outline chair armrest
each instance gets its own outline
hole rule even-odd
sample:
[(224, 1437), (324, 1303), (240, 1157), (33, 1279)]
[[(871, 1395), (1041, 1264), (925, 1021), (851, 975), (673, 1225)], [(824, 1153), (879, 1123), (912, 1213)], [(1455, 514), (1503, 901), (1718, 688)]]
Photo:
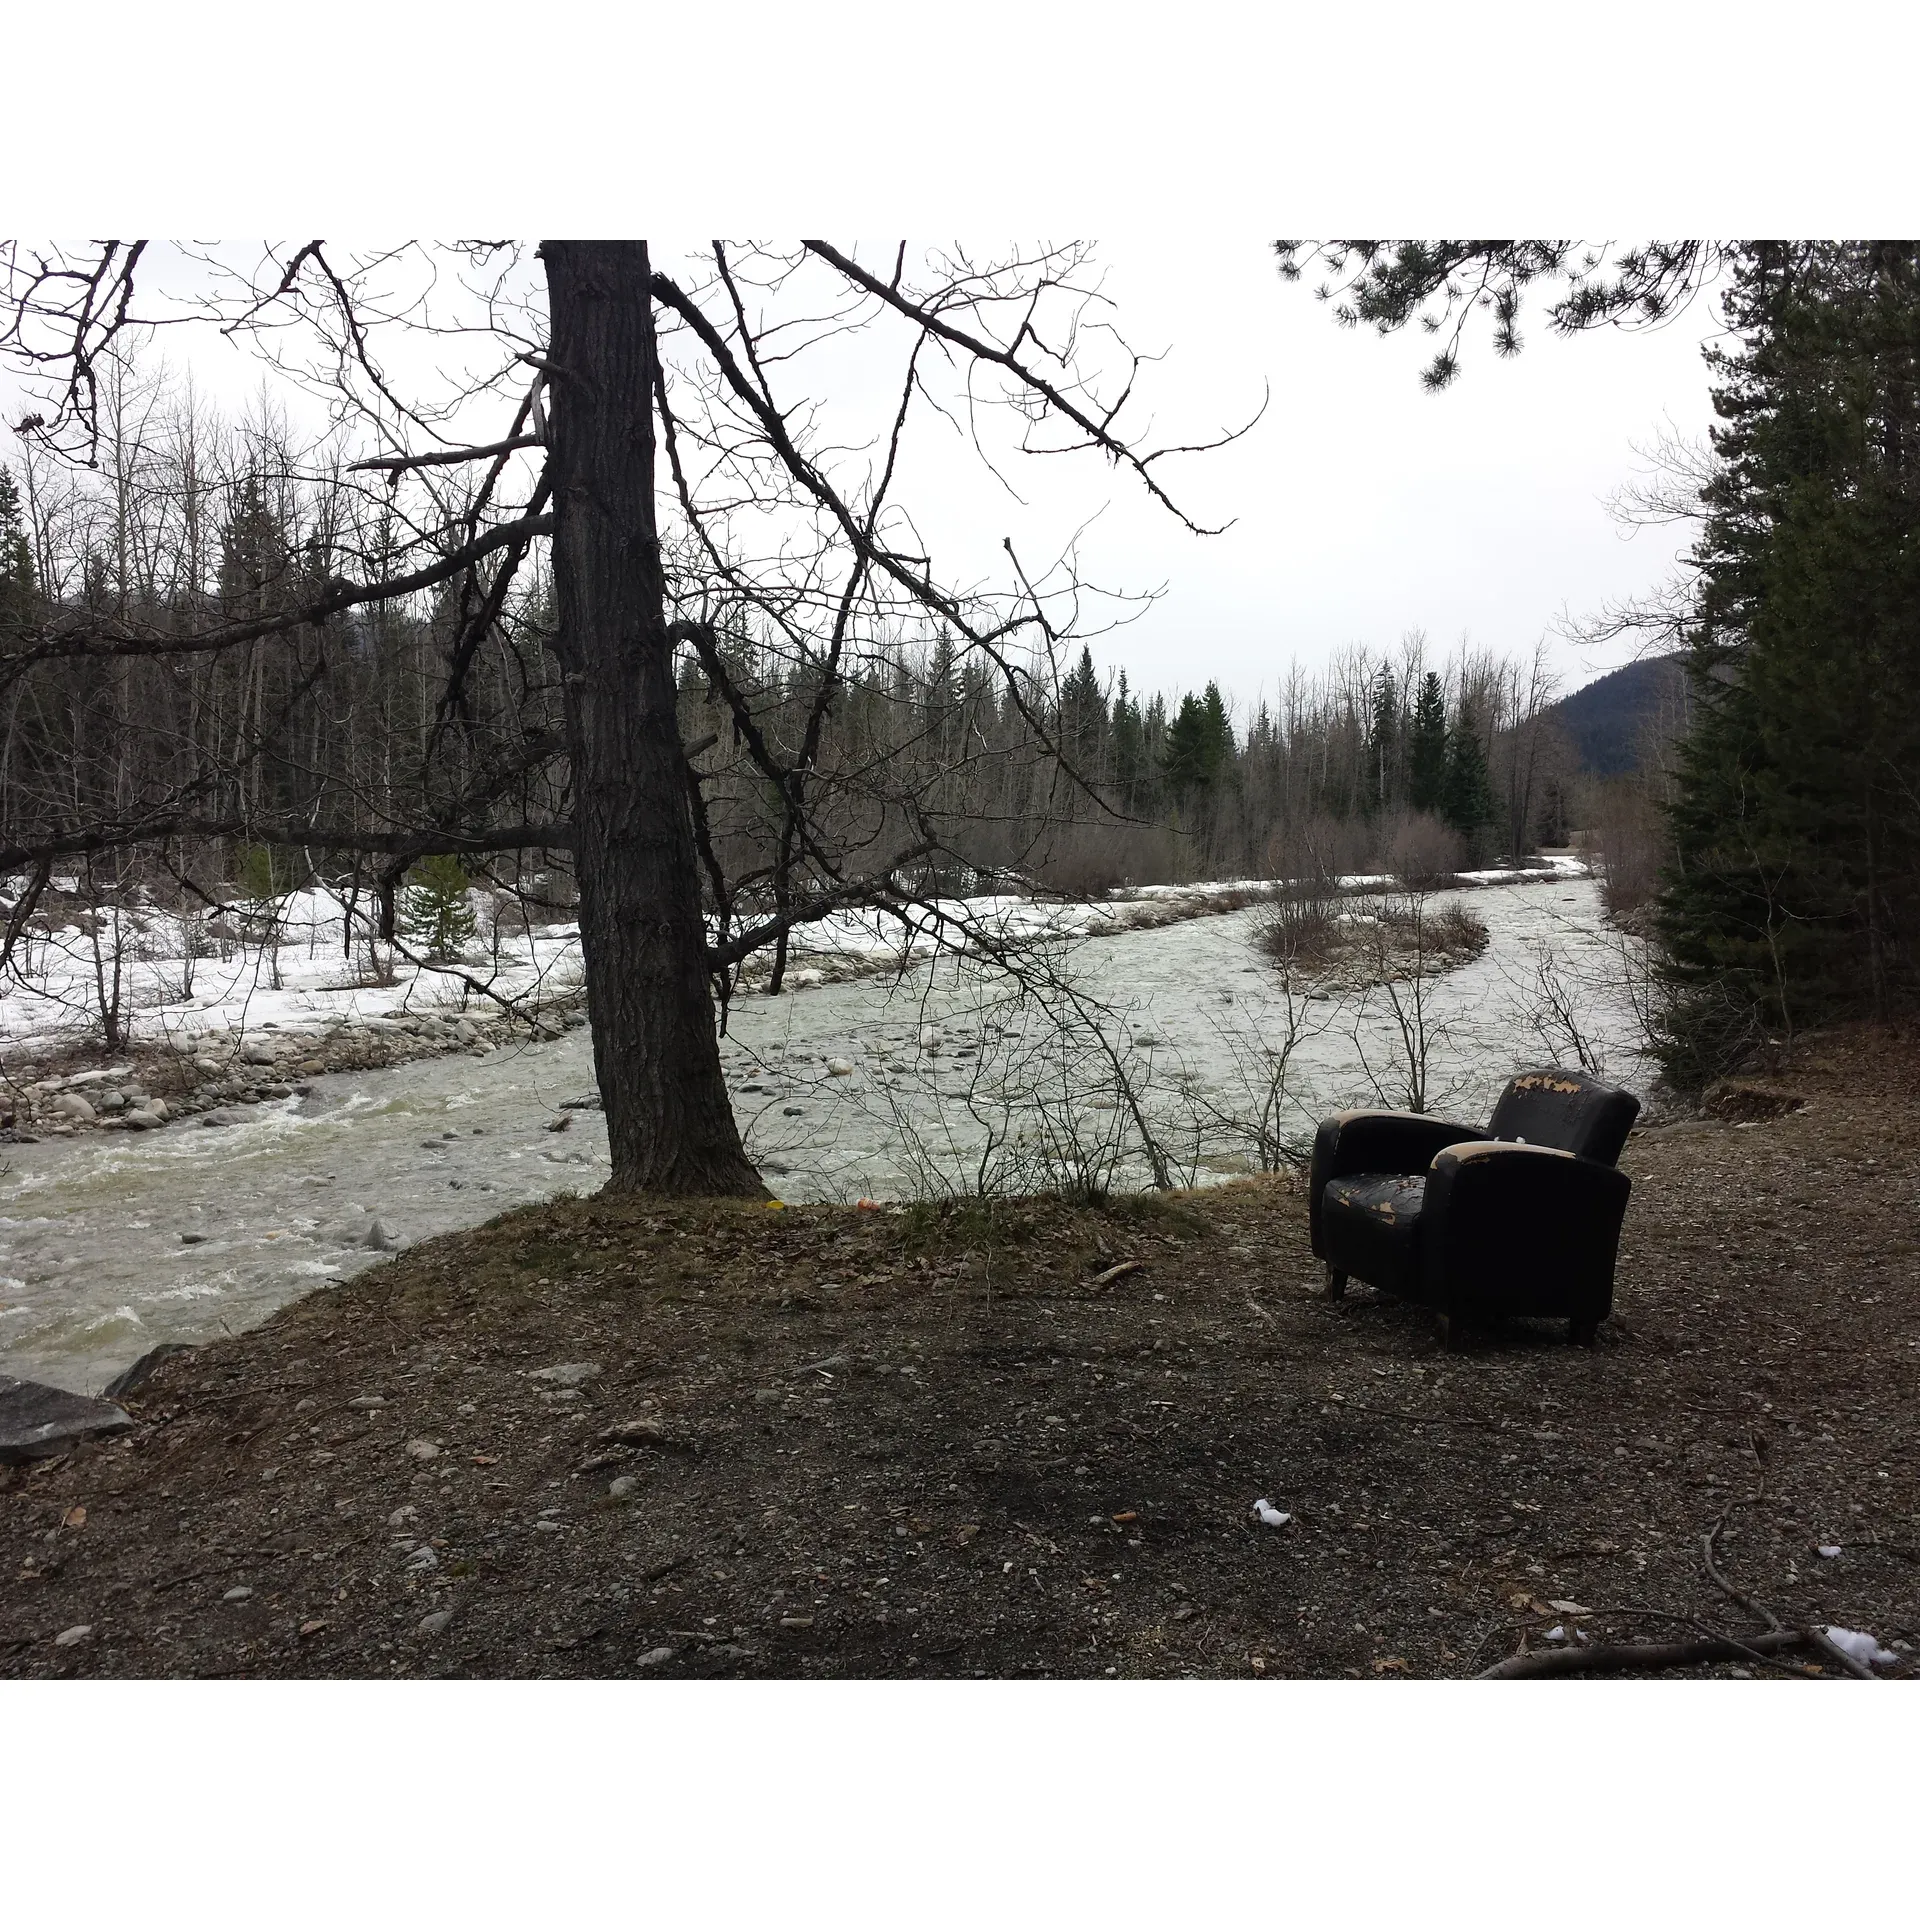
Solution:
[(1615, 1167), (1555, 1149), (1497, 1140), (1451, 1146), (1434, 1157), (1422, 1209), (1422, 1295), (1441, 1311), (1553, 1315), (1598, 1321), (1611, 1309), (1613, 1272), (1631, 1181)]
[(1405, 1174), (1424, 1173), (1441, 1150), (1460, 1143), (1484, 1141), (1488, 1136), (1481, 1130), (1429, 1115), (1383, 1110), (1355, 1110), (1333, 1115), (1318, 1126), (1313, 1152), (1310, 1179), (1310, 1234), (1315, 1257), (1323, 1257), (1321, 1239), (1321, 1205), (1327, 1179), (1357, 1173)]

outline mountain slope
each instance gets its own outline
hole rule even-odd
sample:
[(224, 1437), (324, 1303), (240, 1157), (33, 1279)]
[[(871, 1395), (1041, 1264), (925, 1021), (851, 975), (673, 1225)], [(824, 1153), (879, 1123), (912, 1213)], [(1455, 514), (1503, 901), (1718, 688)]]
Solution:
[(1684, 681), (1680, 658), (1671, 655), (1637, 661), (1603, 676), (1557, 703), (1550, 711), (1558, 718), (1579, 753), (1584, 771), (1605, 779), (1632, 772), (1638, 765), (1645, 733), (1662, 712), (1681, 697)]

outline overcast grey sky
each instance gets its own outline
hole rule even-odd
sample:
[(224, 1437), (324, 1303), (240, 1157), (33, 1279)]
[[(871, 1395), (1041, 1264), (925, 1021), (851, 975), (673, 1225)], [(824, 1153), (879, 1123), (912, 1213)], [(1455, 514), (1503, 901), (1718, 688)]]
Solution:
[[(1178, 465), (1173, 490), (1198, 518), (1235, 522), (1213, 539), (1197, 539), (1098, 467), (1079, 471), (1061, 500), (1029, 493), (1062, 538), (1077, 506), (1112, 500), (1082, 544), (1085, 572), (1106, 584), (1167, 589), (1141, 621), (1101, 643), (1098, 654), (1144, 686), (1189, 685), (1213, 675), (1243, 703), (1277, 682), (1292, 657), (1314, 665), (1345, 644), (1389, 645), (1414, 626), (1444, 649), (1464, 634), (1502, 650), (1528, 650), (1564, 607), (1576, 616), (1662, 579), (1688, 530), (1643, 529), (1626, 539), (1605, 512), (1605, 498), (1644, 464), (1633, 450), (1663, 426), (1702, 435), (1712, 418), (1700, 345), (1718, 330), (1718, 298), (1709, 292), (1676, 322), (1646, 334), (1552, 338), (1537, 319), (1518, 358), (1496, 362), (1482, 329), (1453, 388), (1430, 395), (1417, 378), (1432, 349), (1422, 334), (1388, 339), (1340, 328), (1304, 284), (1283, 284), (1262, 238), (1240, 244), (1133, 239), (1102, 242), (1110, 291), (1130, 341), (1172, 349), (1150, 380), (1163, 432), (1180, 438), (1248, 417), (1270, 384), (1268, 412), (1244, 441)], [(1624, 645), (1594, 650), (1555, 642), (1556, 665), (1569, 688), (1632, 657)], [(989, 519), (1009, 510), (987, 492), (973, 510)]]

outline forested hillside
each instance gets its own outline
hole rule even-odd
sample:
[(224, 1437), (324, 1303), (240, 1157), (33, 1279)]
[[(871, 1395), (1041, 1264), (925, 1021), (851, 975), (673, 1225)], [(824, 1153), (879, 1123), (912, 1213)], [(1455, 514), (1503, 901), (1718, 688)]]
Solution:
[(1686, 681), (1681, 661), (1671, 655), (1638, 660), (1602, 676), (1556, 703), (1552, 712), (1574, 750), (1582, 772), (1603, 780), (1629, 774), (1640, 768), (1650, 732), (1665, 735), (1682, 729)]

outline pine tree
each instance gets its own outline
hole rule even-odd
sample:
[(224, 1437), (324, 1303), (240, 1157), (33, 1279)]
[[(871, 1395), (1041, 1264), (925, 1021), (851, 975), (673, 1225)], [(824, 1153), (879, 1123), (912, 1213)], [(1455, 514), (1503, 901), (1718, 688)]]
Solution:
[(1237, 772), (1237, 746), (1228, 712), (1217, 682), (1209, 680), (1202, 701), (1205, 716), (1210, 780), (1215, 784), (1232, 779)]
[(1486, 758), (1470, 716), (1463, 710), (1446, 736), (1445, 761), (1440, 810), (1449, 827), (1471, 839), (1492, 823), (1495, 816), (1495, 806)]
[(436, 855), (421, 860), (412, 871), (400, 904), (399, 925), (409, 942), (423, 948), (428, 958), (443, 961), (455, 958), (476, 930), (476, 919), (470, 902), (468, 877), (457, 855)]
[(1664, 1052), (1669, 1073), (1693, 1081), (1733, 1064), (1763, 1028), (1787, 1040), (1807, 1020), (1887, 1008), (1920, 989), (1920, 797), (1920, 457), (1920, 247), (1913, 242), (1757, 244), (1724, 303), (1741, 350), (1711, 350), (1722, 470), (1706, 491), (1707, 521), (1695, 555), (1703, 580), (1688, 664), (1696, 721), (1683, 750), (1670, 822), (1674, 854), (1657, 915), (1673, 993)]
[(1131, 812), (1141, 812), (1151, 801), (1153, 786), (1153, 766), (1145, 735), (1145, 726), (1138, 702), (1130, 694), (1124, 669), (1118, 676), (1110, 721), (1112, 776), (1122, 805)]
[(1167, 732), (1160, 763), (1170, 792), (1176, 801), (1196, 793), (1208, 794), (1231, 778), (1235, 768), (1236, 746), (1229, 717), (1217, 683), (1209, 682), (1203, 695), (1186, 694)]
[(1191, 693), (1184, 695), (1167, 734), (1160, 762), (1169, 792), (1178, 801), (1211, 785), (1215, 775), (1216, 735), (1203, 701)]
[(1440, 813), (1445, 805), (1448, 766), (1446, 700), (1438, 672), (1426, 672), (1415, 705), (1408, 736), (1408, 805), (1417, 812)]
[(38, 598), (32, 546), (24, 525), (18, 489), (10, 470), (0, 463), (0, 640), (22, 634), (34, 621)]
[(1397, 770), (1399, 722), (1397, 686), (1390, 666), (1382, 666), (1375, 688), (1369, 739), (1368, 790), (1364, 804), (1369, 812), (1384, 812), (1390, 809)]
[(1100, 685), (1089, 647), (1083, 645), (1078, 662), (1061, 686), (1059, 743), (1076, 770), (1085, 778), (1093, 781), (1101, 776), (1110, 721), (1105, 695)]

